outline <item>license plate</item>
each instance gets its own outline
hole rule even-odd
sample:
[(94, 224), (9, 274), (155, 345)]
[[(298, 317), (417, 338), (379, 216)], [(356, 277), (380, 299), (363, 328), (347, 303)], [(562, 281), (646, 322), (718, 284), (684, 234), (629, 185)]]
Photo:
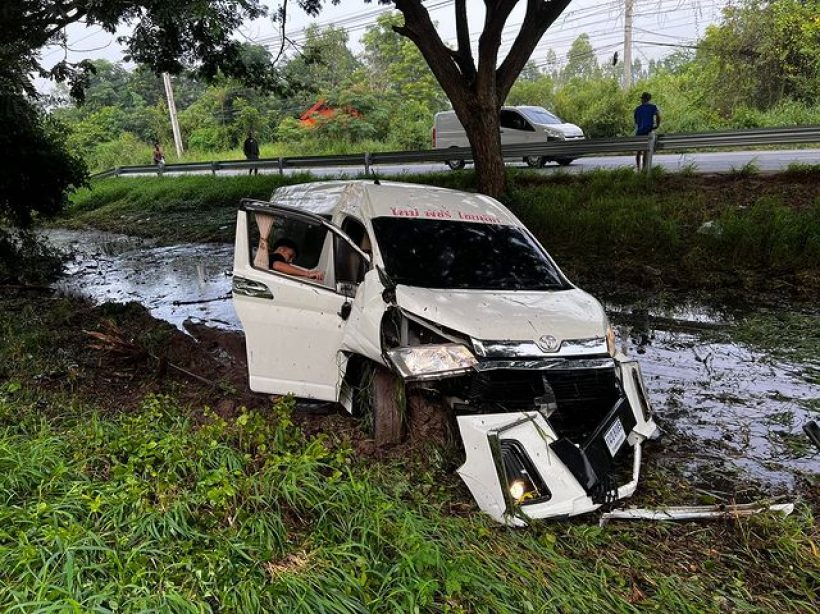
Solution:
[(614, 457), (627, 438), (620, 418), (616, 418), (604, 434), (604, 439), (611, 456)]

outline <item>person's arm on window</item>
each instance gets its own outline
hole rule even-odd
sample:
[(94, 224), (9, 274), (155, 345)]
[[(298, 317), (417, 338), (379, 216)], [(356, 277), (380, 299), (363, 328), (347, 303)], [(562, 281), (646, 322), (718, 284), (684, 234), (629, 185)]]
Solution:
[(324, 277), (324, 273), (322, 271), (305, 269), (301, 267), (282, 261), (276, 260), (271, 265), (271, 269), (272, 269), (285, 274), (299, 277), (303, 277), (314, 280), (323, 281)]

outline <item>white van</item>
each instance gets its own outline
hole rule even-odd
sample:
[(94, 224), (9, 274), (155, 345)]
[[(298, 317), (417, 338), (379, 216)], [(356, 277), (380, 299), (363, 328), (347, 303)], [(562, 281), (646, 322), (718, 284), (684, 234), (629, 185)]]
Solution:
[[(422, 185), (368, 181), (333, 181), (281, 187), (268, 202), (244, 200), (238, 210), (233, 275), (233, 302), (245, 332), (251, 389), (259, 392), (335, 402), (370, 419), (377, 444), (399, 441), (405, 420), (414, 421), (414, 402), (431, 407), (460, 433), (466, 460), (458, 471), (481, 509), (500, 523), (521, 526), (533, 519), (581, 514), (632, 494), (638, 483), (642, 442), (657, 431), (638, 364), (619, 353), (601, 303), (569, 282), (541, 245), (511, 212), (490, 197)], [(290, 265), (299, 268), (294, 276), (274, 270), (275, 247), (286, 241), (293, 246)]]
[[(565, 122), (552, 113), (541, 107), (533, 106), (522, 106), (510, 107), (504, 106), (500, 112), (501, 146), (507, 145), (531, 143), (538, 144), (555, 141), (572, 141), (585, 139), (583, 132), (577, 125)], [(445, 149), (453, 147), (470, 147), (464, 128), (453, 110), (436, 113), (433, 131), (433, 149)], [(527, 156), (522, 159), (531, 167), (540, 167), (552, 160), (543, 156)], [(446, 162), (451, 169), (457, 170), (465, 167), (465, 160), (455, 159)], [(561, 165), (569, 165), (573, 160), (565, 156), (551, 159)]]

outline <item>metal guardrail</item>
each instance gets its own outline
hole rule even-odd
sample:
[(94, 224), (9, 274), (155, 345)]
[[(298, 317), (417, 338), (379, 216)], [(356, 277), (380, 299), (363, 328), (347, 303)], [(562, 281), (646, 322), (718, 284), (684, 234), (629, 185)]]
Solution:
[[(664, 151), (708, 148), (745, 147), (809, 143), (820, 143), (820, 125), (794, 128), (768, 128), (681, 134), (650, 135), (646, 137), (622, 137), (602, 139), (589, 139), (567, 142), (546, 142), (542, 144), (524, 144), (503, 146), (502, 151), (505, 158), (545, 157), (552, 158), (577, 158), (596, 154), (647, 152), (646, 168), (650, 168), (652, 156), (656, 151)], [(381, 152), (324, 156), (308, 156), (286, 157), (255, 160), (230, 160), (157, 165), (121, 166), (91, 176), (95, 179), (124, 175), (154, 173), (158, 175), (193, 172), (217, 172), (229, 170), (276, 169), (282, 175), (285, 169), (351, 166), (362, 166), (368, 175), (372, 165), (435, 162), (454, 160), (472, 161), (472, 150), (468, 147), (413, 151)]]

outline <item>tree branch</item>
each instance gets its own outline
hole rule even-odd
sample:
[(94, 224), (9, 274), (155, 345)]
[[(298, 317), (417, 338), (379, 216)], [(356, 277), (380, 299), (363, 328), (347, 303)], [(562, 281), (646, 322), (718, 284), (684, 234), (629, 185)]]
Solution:
[(494, 0), (496, 1), (485, 0), (486, 9), (484, 27), (483, 31), (479, 39), (478, 53), (477, 90), (483, 92), (495, 91), (496, 68), (502, 32), (508, 17), (519, 0)]
[(86, 12), (77, 8), (74, 15), (69, 16), (67, 12), (61, 12), (63, 18), (52, 17), (48, 23), (53, 24), (53, 27), (44, 29), (42, 38), (43, 42), (40, 46), (44, 45), (63, 28), (82, 19), (86, 14)]
[(500, 101), (505, 100), (513, 84), (531, 56), (534, 49), (548, 28), (560, 15), (571, 0), (528, 0), (526, 14), (520, 30), (507, 56), (496, 71), (496, 95)]
[(453, 57), (452, 50), (443, 43), (431, 20), (427, 9), (422, 5), (420, 0), (395, 0), (396, 7), (402, 14), (404, 18), (404, 26), (393, 26), (394, 31), (412, 41), (418, 48), (439, 83), (451, 101), (463, 98), (466, 90), (465, 81)]
[(281, 23), (281, 34), (282, 40), (278, 54), (272, 63), (275, 65), (284, 53), (285, 47), (287, 41), (286, 30), (287, 8), (288, 0), (284, 0), (279, 10), (279, 16)]
[(471, 48), (469, 33), (469, 25), (467, 19), (466, 0), (456, 0), (455, 5), (456, 28), (457, 32), (458, 50), (452, 55), (469, 84), (474, 81), (476, 74), (476, 70)]

